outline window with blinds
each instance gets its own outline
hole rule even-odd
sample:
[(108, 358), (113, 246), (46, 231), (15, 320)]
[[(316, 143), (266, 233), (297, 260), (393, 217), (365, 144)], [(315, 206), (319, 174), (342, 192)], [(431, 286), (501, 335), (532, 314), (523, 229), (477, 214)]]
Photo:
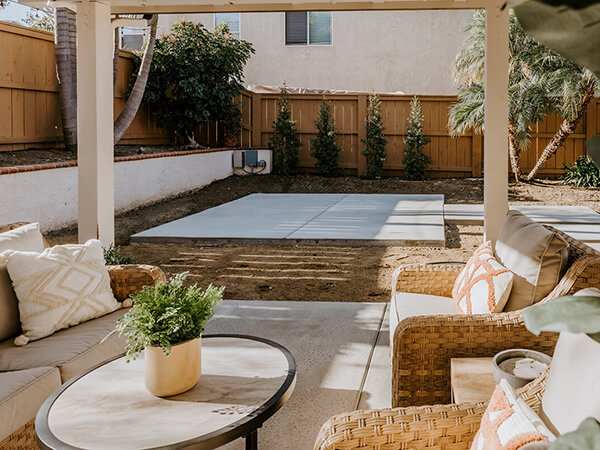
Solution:
[(214, 13), (214, 19), (215, 27), (221, 23), (225, 23), (229, 26), (229, 30), (233, 36), (237, 39), (241, 39), (241, 28), (240, 13)]
[(332, 41), (332, 12), (322, 12), (312, 11), (308, 12), (302, 11), (294, 12), (285, 12), (285, 45), (331, 45)]

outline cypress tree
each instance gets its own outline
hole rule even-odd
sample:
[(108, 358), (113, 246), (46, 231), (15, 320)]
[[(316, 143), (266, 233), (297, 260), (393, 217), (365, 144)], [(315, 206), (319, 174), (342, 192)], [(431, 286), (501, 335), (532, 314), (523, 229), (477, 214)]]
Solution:
[(405, 148), (403, 162), (405, 166), (405, 176), (410, 180), (426, 180), (426, 167), (431, 162), (431, 158), (422, 151), (425, 146), (430, 143), (431, 140), (423, 134), (423, 124), (424, 118), (419, 100), (416, 95), (411, 102), (411, 111), (408, 120), (407, 136), (404, 140)]
[(336, 141), (334, 120), (332, 114), (330, 105), (324, 97), (315, 123), (317, 130), (317, 134), (315, 138), (311, 139), (311, 146), (312, 148), (311, 155), (317, 159), (317, 166), (322, 176), (333, 176), (338, 168), (338, 156), (340, 149)]
[(291, 175), (296, 173), (298, 164), (298, 151), (302, 144), (298, 136), (295, 126), (296, 122), (292, 120), (290, 103), (285, 84), (281, 91), (277, 104), (278, 115), (276, 119), (273, 123), (274, 133), (268, 140), (268, 146), (273, 152), (273, 173), (281, 175)]
[(381, 112), (381, 102), (377, 93), (371, 91), (368, 101), (367, 116), (365, 125), (366, 129), (366, 137), (361, 141), (365, 147), (362, 153), (367, 159), (366, 177), (370, 179), (376, 179), (381, 178), (386, 154), (386, 149), (387, 141), (383, 133), (383, 126)]

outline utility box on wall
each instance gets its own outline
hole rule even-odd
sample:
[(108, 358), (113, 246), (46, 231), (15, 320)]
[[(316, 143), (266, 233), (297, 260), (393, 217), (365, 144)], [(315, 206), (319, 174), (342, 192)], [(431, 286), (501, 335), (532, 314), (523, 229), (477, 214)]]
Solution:
[(272, 170), (272, 151), (268, 149), (243, 149), (239, 150), (234, 150), (232, 156), (232, 166), (236, 175), (246, 175), (269, 174)]

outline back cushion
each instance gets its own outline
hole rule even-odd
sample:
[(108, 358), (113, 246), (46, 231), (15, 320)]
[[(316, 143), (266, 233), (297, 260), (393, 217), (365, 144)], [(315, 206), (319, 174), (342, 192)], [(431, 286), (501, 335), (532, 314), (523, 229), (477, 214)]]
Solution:
[(8, 232), (0, 233), (0, 341), (10, 338), (20, 333), (20, 325), (17, 299), (13, 290), (11, 281), (8, 274), (6, 266), (6, 258), (1, 254), (8, 250), (25, 251), (42, 252), (44, 248), (43, 238), (39, 228), (39, 224), (35, 223), (22, 226)]
[[(556, 346), (544, 394), (543, 393), (540, 415), (550, 429), (561, 434), (575, 430), (585, 418), (590, 417), (600, 420), (600, 344), (585, 334), (575, 334), (562, 332)], [(574, 295), (597, 296), (600, 303), (600, 290), (592, 287), (581, 291)]]
[(567, 261), (568, 244), (562, 237), (530, 219), (518, 211), (509, 211), (501, 230), (495, 248), (496, 256), (500, 262), (514, 274), (513, 286), (506, 306), (505, 311), (519, 310), (537, 303), (550, 293), (558, 283)]

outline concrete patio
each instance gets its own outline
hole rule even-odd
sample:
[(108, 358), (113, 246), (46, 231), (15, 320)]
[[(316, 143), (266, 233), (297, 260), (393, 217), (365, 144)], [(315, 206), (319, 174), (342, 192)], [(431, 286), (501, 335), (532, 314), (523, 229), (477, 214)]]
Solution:
[[(268, 421), (259, 432), (259, 446), (266, 449), (291, 450), (311, 449), (321, 426), (330, 416), (350, 410), (391, 407), (391, 367), (388, 354), (389, 342), (387, 323), (387, 303), (355, 303), (252, 301), (225, 301), (208, 324), (206, 333), (230, 333), (254, 335), (273, 340), (285, 346), (295, 357), (298, 371), (296, 387), (288, 403)], [(244, 441), (240, 439), (222, 448), (233, 450), (244, 448)]]

